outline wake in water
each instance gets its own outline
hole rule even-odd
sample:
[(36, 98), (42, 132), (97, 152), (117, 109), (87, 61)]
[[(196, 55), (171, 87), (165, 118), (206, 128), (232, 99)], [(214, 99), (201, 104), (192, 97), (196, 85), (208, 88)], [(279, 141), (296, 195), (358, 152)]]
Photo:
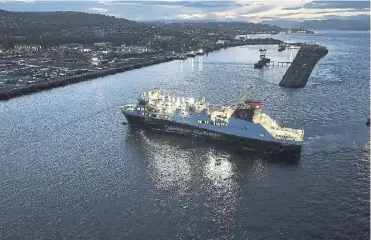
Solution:
[(324, 153), (326, 152), (330, 154), (336, 152), (340, 152), (345, 151), (343, 152), (354, 151), (364, 151), (365, 149), (369, 150), (369, 147), (364, 147), (369, 145), (369, 139), (363, 141), (359, 139), (353, 141), (351, 136), (352, 135), (346, 136), (338, 134), (333, 134), (329, 135), (322, 136), (318, 135), (305, 139), (303, 146), (302, 156), (305, 155), (312, 155), (318, 153)]

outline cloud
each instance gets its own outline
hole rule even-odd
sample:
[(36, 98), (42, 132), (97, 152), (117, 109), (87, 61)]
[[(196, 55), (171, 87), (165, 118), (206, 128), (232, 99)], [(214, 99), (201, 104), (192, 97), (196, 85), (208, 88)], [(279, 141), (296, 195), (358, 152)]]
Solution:
[(210, 14), (215, 16), (213, 17), (216, 17), (222, 19), (224, 18), (229, 19), (237, 18), (239, 16), (237, 15), (232, 12), (215, 12)]
[(324, 9), (339, 9), (343, 8), (348, 9), (350, 8), (355, 9), (369, 9), (370, 7), (370, 1), (325, 1), (321, 0), (323, 1), (313, 1), (304, 5), (304, 8)]
[(92, 8), (88, 8), (88, 10), (92, 12), (103, 13), (108, 13), (108, 9), (107, 8), (103, 8), (93, 7)]
[(177, 18), (185, 19), (189, 20), (190, 19), (204, 18), (208, 15), (206, 14), (181, 14), (174, 16)]
[(145, 5), (160, 6), (179, 6), (191, 8), (199, 8), (197, 9), (206, 8), (218, 8), (235, 7), (242, 6), (234, 1), (194, 1), (196, 0), (190, 1), (176, 1), (172, 0), (174, 1), (119, 1), (122, 3), (132, 3)]
[[(295, 20), (318, 20), (323, 19), (334, 18), (334, 16), (342, 17), (346, 17), (357, 16), (363, 14), (364, 14), (364, 10), (348, 9), (327, 9), (330, 11), (324, 11), (324, 9), (309, 9), (311, 10), (301, 11), (281, 11), (275, 15), (276, 18)], [(268, 19), (270, 18), (265, 18)]]
[(97, 1), (97, 3), (105, 5), (109, 5), (113, 3), (115, 1), (113, 0), (101, 0)]
[(208, 1), (196, 0), (152, 0), (148, 1), (142, 0), (137, 1), (131, 0), (98, 0), (94, 1), (82, 0), (74, 1), (62, 0), (36, 0), (28, 3), (17, 1), (7, 1), (4, 3), (0, 3), (0, 7), (5, 10), (16, 11), (77, 11), (98, 13), (140, 21), (142, 20), (181, 19), (230, 19), (246, 21), (258, 21), (264, 19), (269, 19), (286, 18), (291, 20), (320, 19), (332, 17), (336, 15), (340, 17), (347, 17), (356, 16), (362, 14), (369, 14), (370, 4), (368, 1), (351, 1), (303, 0), (282, 0), (276, 1), (270, 0), (266, 1), (250, 0), (212, 0)]
[(112, 16), (118, 18), (122, 18), (123, 16), (121, 14), (112, 12), (108, 9), (107, 8), (93, 7), (91, 8), (89, 8), (88, 11), (92, 13), (104, 14), (105, 15)]
[(370, 2), (368, 1), (325, 1), (321, 0), (323, 1), (312, 1), (303, 5), (290, 6), (290, 7), (283, 8), (283, 10), (297, 10), (316, 9), (322, 9), (326, 10), (339, 9), (370, 9)]

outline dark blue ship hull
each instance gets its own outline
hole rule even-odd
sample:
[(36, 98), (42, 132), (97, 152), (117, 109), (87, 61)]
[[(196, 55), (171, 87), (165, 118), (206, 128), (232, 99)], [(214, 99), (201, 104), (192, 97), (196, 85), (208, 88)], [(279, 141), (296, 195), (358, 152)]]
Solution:
[(138, 127), (144, 129), (170, 133), (193, 138), (206, 140), (207, 142), (221, 144), (227, 148), (235, 150), (257, 151), (262, 153), (277, 154), (293, 154), (300, 155), (301, 149), (301, 145), (284, 145), (278, 142), (266, 141), (248, 138), (244, 138), (237, 136), (226, 134), (220, 132), (212, 131), (194, 126), (171, 121), (170, 120), (147, 117), (137, 116), (123, 113), (125, 116), (128, 122), (131, 126)]

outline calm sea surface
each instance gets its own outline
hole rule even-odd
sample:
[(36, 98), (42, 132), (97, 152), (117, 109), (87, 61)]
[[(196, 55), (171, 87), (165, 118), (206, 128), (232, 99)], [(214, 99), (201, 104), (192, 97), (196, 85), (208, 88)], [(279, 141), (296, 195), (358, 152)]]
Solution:
[[(0, 103), (0, 239), (369, 239), (369, 129), (365, 124), (369, 114), (369, 89), (370, 69), (369, 32), (321, 32), (308, 36), (274, 36), (289, 41), (316, 41), (329, 47), (329, 54), (317, 64), (306, 87), (302, 89), (284, 89), (277, 86), (287, 67), (272, 67), (262, 70), (252, 69), (259, 56), (259, 45), (231, 48), (183, 61), (175, 61), (18, 98)], [(268, 158), (239, 154), (192, 142), (187, 139), (132, 130), (123, 124), (124, 118), (119, 109), (120, 105), (135, 102), (137, 95), (143, 91), (155, 87), (159, 87), (184, 96), (205, 97), (214, 103), (231, 104), (243, 93), (265, 102), (264, 110), (282, 124), (305, 129), (305, 141), (300, 161), (296, 164), (272, 161)], [(277, 46), (268, 46), (267, 55), (274, 61), (289, 61), (291, 53), (287, 51), (278, 53)]]

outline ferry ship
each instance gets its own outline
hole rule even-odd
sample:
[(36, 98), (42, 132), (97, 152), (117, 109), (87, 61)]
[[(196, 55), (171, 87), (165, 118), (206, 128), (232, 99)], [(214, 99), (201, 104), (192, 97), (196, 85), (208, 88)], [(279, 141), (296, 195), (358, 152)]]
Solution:
[(206, 102), (205, 98), (198, 100), (191, 97), (189, 98), (164, 94), (158, 89), (144, 92), (140, 95), (136, 104), (130, 104), (122, 106), (121, 110), (130, 125), (136, 126), (141, 128), (173, 133), (180, 135), (184, 135), (195, 138), (204, 138), (208, 140), (215, 140), (224, 144), (222, 145), (244, 150), (250, 150), (259, 151), (267, 153), (287, 153), (300, 154), (304, 135), (304, 130), (285, 127), (281, 126), (269, 116), (261, 110), (263, 103), (260, 101), (253, 101), (245, 97), (239, 100), (236, 104), (229, 106), (212, 105)]

